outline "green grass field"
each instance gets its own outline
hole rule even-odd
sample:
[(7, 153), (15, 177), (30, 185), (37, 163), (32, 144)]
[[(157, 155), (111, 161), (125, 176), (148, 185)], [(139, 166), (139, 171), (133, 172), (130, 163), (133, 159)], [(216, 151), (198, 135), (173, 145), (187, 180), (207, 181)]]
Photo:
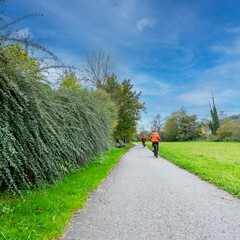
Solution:
[[(240, 198), (240, 143), (234, 142), (173, 142), (175, 143), (160, 142), (159, 147), (159, 155), (184, 169), (197, 175), (201, 178), (231, 193)], [(151, 148), (151, 143), (148, 141), (147, 146)]]
[(15, 196), (10, 194), (0, 195), (0, 239), (14, 240), (33, 239), (52, 239), (61, 235), (64, 228), (73, 215), (73, 212), (83, 207), (90, 193), (100, 184), (101, 180), (107, 176), (111, 168), (115, 165), (118, 160), (130, 147), (120, 149), (114, 148), (95, 158), (95, 160), (86, 165), (80, 170), (65, 177), (63, 181), (45, 188), (46, 189), (24, 192), (23, 193), (23, 198), (19, 196)]

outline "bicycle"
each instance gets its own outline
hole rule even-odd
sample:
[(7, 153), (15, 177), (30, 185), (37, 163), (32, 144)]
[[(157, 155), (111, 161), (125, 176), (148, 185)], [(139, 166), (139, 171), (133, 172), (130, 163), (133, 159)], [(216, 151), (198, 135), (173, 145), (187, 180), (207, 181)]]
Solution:
[(154, 151), (154, 157), (158, 158), (158, 144), (154, 144), (153, 149), (154, 147), (153, 151), (154, 149), (153, 153)]
[(144, 141), (142, 143), (143, 147), (144, 149), (146, 145)]

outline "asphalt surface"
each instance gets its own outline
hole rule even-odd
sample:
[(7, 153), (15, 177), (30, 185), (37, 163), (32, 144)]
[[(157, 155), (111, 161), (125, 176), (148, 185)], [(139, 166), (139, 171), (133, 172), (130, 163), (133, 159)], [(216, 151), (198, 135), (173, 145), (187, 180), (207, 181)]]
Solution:
[(154, 158), (152, 152), (146, 148), (142, 148), (140, 145), (133, 148), (127, 153), (122, 158), (110, 174), (108, 178), (103, 181), (101, 185), (91, 196), (85, 208), (76, 213), (71, 223), (67, 228), (62, 239), (67, 240), (79, 239), (84, 240), (120, 240), (124, 239), (135, 240), (163, 240), (167, 239), (182, 240), (190, 239), (192, 240), (215, 239), (240, 240), (240, 200), (191, 174), (186, 171), (181, 169), (162, 158)]

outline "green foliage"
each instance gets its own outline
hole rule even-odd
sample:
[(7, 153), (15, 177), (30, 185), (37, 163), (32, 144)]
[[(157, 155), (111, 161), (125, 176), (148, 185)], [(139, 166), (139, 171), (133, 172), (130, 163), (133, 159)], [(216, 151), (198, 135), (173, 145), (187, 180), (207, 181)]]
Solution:
[[(159, 143), (159, 155), (167, 159), (177, 165), (197, 175), (201, 178), (212, 183), (221, 188), (235, 195), (240, 199), (240, 164), (239, 153), (240, 143), (236, 143), (221, 142), (217, 143), (209, 142), (178, 142), (174, 143)], [(150, 148), (152, 143), (147, 143)]]
[(125, 138), (128, 140), (126, 141), (131, 141), (133, 137), (136, 132), (137, 121), (141, 119), (140, 118), (141, 110), (145, 110), (144, 104), (139, 103), (139, 100), (141, 93), (136, 93), (136, 91), (132, 91), (133, 86), (130, 81), (131, 80), (124, 80), (121, 84), (120, 92), (119, 92), (117, 101), (118, 109), (118, 124), (116, 129), (115, 134), (116, 137)]
[(240, 123), (234, 123), (233, 125), (232, 140), (235, 141), (240, 141)]
[(139, 100), (141, 93), (142, 92), (138, 93), (132, 90), (133, 86), (129, 80), (125, 80), (121, 83), (118, 83), (115, 75), (111, 75), (113, 76), (107, 78), (106, 84), (104, 88), (110, 95), (112, 100), (116, 103), (118, 109), (118, 113), (117, 122), (114, 127), (114, 134), (115, 138), (119, 138), (121, 139), (125, 138), (129, 141), (131, 141), (133, 137), (136, 132), (137, 121), (140, 120), (142, 110), (145, 110), (144, 103), (142, 105)]
[(114, 75), (112, 75), (108, 77), (105, 85), (104, 88), (105, 91), (110, 94), (112, 101), (113, 99), (116, 103), (118, 101), (118, 97), (121, 90), (121, 84), (117, 81), (117, 77)]
[(217, 130), (220, 126), (219, 119), (217, 111), (214, 100), (214, 96), (213, 98), (212, 96), (213, 106), (212, 108), (210, 103), (210, 111), (212, 120), (208, 123), (210, 124), (208, 124), (211, 131), (213, 135), (216, 135), (217, 134)]
[(50, 185), (43, 189), (36, 189), (32, 191), (23, 191), (22, 194), (24, 201), (20, 196), (4, 195), (0, 195), (0, 240), (4, 234), (5, 239), (14, 239), (18, 240), (27, 239), (54, 239), (61, 236), (64, 228), (72, 217), (74, 212), (84, 206), (91, 192), (100, 184), (101, 180), (107, 176), (111, 168), (115, 165), (118, 160), (129, 148), (129, 146), (122, 149), (112, 148), (108, 151), (102, 153), (94, 158), (92, 162), (90, 162), (77, 171), (64, 177), (63, 181)]
[(218, 128), (216, 134), (217, 139), (215, 140), (220, 141), (225, 141), (223, 140), (229, 141), (231, 138), (233, 131), (233, 125), (231, 121), (228, 121), (228, 122)]
[(105, 149), (110, 147), (109, 141), (111, 136), (113, 121), (110, 116), (112, 115), (102, 102), (98, 100), (85, 90), (79, 89), (73, 92), (71, 89), (53, 90), (40, 82), (36, 81), (35, 76), (26, 73), (19, 61), (11, 55), (3, 44), (0, 47), (1, 58), (0, 65), (0, 98), (1, 102), (0, 111), (0, 175), (6, 185), (12, 190), (17, 191), (22, 187), (31, 187), (32, 184), (41, 185), (44, 181), (53, 182), (65, 174), (74, 170), (86, 162), (94, 155)]
[(134, 137), (134, 142), (141, 142), (142, 141), (142, 137), (145, 136), (147, 140), (148, 140), (148, 139), (151, 134), (149, 131), (143, 130), (144, 131), (140, 131), (140, 132), (135, 134)]
[(170, 117), (167, 118), (166, 121), (164, 128), (165, 134), (165, 140), (168, 141), (187, 141), (197, 139), (200, 135), (201, 127), (200, 123), (197, 122), (197, 116), (195, 115), (188, 115), (185, 109), (183, 108), (177, 112), (173, 112)]
[(177, 141), (178, 133), (178, 128), (177, 117), (173, 114), (171, 114), (171, 116), (166, 118), (166, 121), (164, 127), (164, 137), (166, 141)]
[(193, 140), (198, 138), (200, 136), (199, 132), (200, 128), (200, 126), (197, 122), (197, 116), (195, 115), (190, 115), (190, 116), (185, 113), (181, 113), (180, 111), (179, 121), (179, 125), (178, 140), (183, 141)]
[(213, 134), (209, 136), (209, 140), (214, 141), (240, 141), (240, 124), (237, 122), (233, 122), (233, 121), (229, 119), (225, 119), (225, 124), (221, 125), (218, 129), (215, 136)]
[(93, 98), (97, 100), (102, 107), (102, 111), (105, 111), (105, 115), (106, 113), (112, 121), (113, 122), (115, 122), (117, 118), (117, 108), (115, 103), (111, 99), (111, 95), (110, 95), (105, 91), (101, 89), (96, 89), (96, 90), (91, 92), (92, 97), (95, 97)]
[(75, 90), (79, 90), (81, 87), (80, 83), (78, 82), (81, 81), (77, 78), (75, 73), (70, 69), (69, 71), (65, 70), (64, 73), (64, 75), (60, 81), (60, 85), (59, 88), (62, 89), (69, 89), (73, 91)]
[(25, 75), (28, 77), (37, 81), (40, 81), (44, 79), (44, 75), (41, 73), (40, 68), (40, 63), (35, 60), (34, 58), (29, 55), (27, 51), (22, 45), (18, 43), (19, 44), (9, 44), (4, 46), (6, 50), (6, 53), (9, 57), (10, 55), (13, 60), (14, 58), (15, 64), (16, 64), (20, 66), (21, 70), (23, 70)]

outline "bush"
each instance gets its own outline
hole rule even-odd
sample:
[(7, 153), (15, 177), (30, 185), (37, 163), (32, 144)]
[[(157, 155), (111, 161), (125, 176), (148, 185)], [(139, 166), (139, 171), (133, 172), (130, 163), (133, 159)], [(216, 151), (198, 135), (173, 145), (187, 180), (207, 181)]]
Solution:
[(212, 142), (218, 141), (218, 136), (217, 135), (209, 134), (208, 139), (211, 143)]
[(231, 142), (233, 140), (229, 137), (227, 137), (222, 140), (225, 142)]
[(233, 129), (232, 139), (235, 141), (240, 141), (240, 124), (239, 123), (235, 123)]
[(232, 122), (228, 122), (218, 128), (217, 133), (217, 141), (223, 141), (225, 139), (231, 138), (233, 131), (233, 127)]
[(109, 104), (100, 100), (84, 89), (79, 89), (75, 91), (67, 89), (59, 90), (53, 90), (45, 84), (38, 81), (32, 75), (26, 74), (14, 58), (9, 55), (4, 46), (0, 44), (0, 98), (1, 102), (0, 111), (0, 175), (6, 185), (11, 189), (18, 192), (20, 186), (29, 188), (33, 184), (40, 186), (45, 182), (54, 182), (62, 176), (69, 172), (73, 171), (90, 159), (94, 155), (105, 149), (109, 149), (113, 120), (113, 114)]
[(221, 125), (217, 131), (217, 134), (215, 135), (210, 134), (208, 138), (211, 141), (223, 141), (227, 142), (232, 141), (240, 141), (240, 124), (237, 122), (228, 121), (223, 125)]
[(178, 128), (177, 118), (173, 115), (172, 117), (168, 117), (166, 120), (166, 122), (164, 126), (164, 130), (165, 134), (164, 135), (164, 139), (167, 141), (175, 141), (179, 140), (177, 138), (179, 129)]

